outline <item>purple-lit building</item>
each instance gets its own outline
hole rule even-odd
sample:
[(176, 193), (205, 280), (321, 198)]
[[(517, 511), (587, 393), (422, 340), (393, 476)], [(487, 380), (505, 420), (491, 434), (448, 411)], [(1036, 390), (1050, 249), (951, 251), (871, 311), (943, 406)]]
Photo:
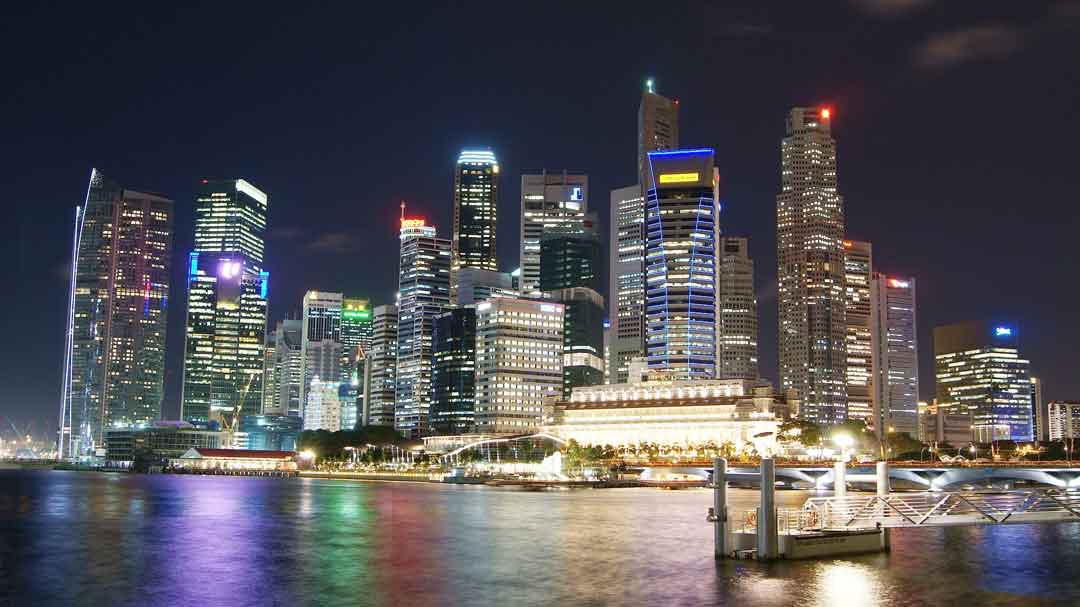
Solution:
[(265, 228), (268, 196), (244, 179), (227, 180), (203, 180), (196, 201), (195, 250), (190, 253), (188, 261), (188, 299), (182, 405), (182, 418), (197, 425), (221, 418), (222, 413), (258, 414), (262, 411), (264, 361), (269, 277), (263, 266)]

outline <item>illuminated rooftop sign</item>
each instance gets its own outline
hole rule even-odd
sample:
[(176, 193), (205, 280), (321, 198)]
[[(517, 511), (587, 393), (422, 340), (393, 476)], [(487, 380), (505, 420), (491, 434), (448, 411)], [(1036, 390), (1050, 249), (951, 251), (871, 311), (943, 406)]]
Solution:
[(1013, 331), (1011, 327), (1003, 326), (999, 326), (994, 328), (994, 333), (996, 337), (1007, 337), (1013, 335)]
[(908, 281), (901, 280), (895, 279), (888, 279), (888, 285), (893, 288), (900, 288), (904, 289), (909, 288), (910, 285)]
[(425, 219), (419, 218), (410, 218), (406, 219), (401, 219), (401, 228), (413, 228), (424, 227), (426, 223)]
[(692, 172), (688, 173), (672, 173), (659, 175), (659, 183), (663, 184), (674, 183), (694, 183), (700, 181), (700, 174), (696, 172)]

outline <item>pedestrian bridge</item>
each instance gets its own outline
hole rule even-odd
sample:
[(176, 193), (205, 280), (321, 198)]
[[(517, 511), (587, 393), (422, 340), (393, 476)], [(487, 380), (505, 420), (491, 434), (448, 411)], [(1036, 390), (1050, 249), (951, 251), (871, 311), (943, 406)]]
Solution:
[[(887, 469), (892, 486), (938, 492), (969, 485), (1010, 484), (1020, 481), (1061, 489), (1080, 488), (1080, 467), (1065, 466), (1007, 465), (915, 466), (892, 464)], [(776, 482), (780, 487), (810, 489), (831, 490), (835, 488), (836, 471), (834, 467), (816, 466), (776, 465)], [(642, 469), (641, 480), (661, 480), (674, 477), (694, 477), (711, 480), (712, 468), (692, 466), (649, 466)], [(877, 482), (874, 466), (853, 465), (847, 468), (845, 479), (848, 484), (864, 484), (869, 488)], [(760, 474), (757, 467), (734, 467), (727, 469), (727, 479), (733, 486), (756, 484)]]

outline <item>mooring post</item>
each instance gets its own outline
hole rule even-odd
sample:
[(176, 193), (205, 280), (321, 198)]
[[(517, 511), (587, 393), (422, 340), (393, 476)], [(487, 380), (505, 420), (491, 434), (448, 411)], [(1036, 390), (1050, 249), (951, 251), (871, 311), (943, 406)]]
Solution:
[[(880, 499), (885, 497), (890, 493), (889, 478), (889, 469), (887, 461), (879, 461), (876, 465), (876, 494)], [(890, 529), (885, 528), (881, 530), (881, 548), (887, 552), (890, 547)], [(881, 511), (884, 515), (884, 505), (881, 505)]]
[(760, 504), (757, 514), (757, 560), (771, 560), (778, 557), (778, 542), (777, 513), (775, 505), (775, 464), (773, 458), (762, 458), (760, 468)]
[(846, 497), (846, 463), (842, 460), (841, 460), (834, 463), (834, 497)]
[(715, 518), (714, 533), (714, 556), (718, 559), (726, 558), (727, 554), (727, 518), (728, 514), (727, 501), (727, 483), (726, 479), (727, 461), (723, 458), (714, 458), (713, 469), (714, 501), (713, 509)]

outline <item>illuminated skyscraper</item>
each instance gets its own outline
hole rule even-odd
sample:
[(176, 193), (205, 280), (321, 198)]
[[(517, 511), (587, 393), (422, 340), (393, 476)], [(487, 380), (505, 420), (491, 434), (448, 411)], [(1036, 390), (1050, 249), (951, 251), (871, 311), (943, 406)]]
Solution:
[(758, 328), (757, 305), (754, 281), (754, 264), (749, 255), (747, 238), (727, 236), (720, 239), (718, 340), (719, 346), (717, 379), (741, 379), (758, 380), (758, 351), (757, 344)]
[(341, 314), (341, 340), (342, 346), (341, 369), (341, 382), (349, 394), (347, 401), (342, 403), (342, 429), (353, 430), (362, 418), (362, 401), (361, 392), (363, 388), (364, 367), (372, 339), (372, 312), (369, 300), (364, 298), (344, 297)]
[(304, 367), (300, 396), (301, 404), (306, 407), (312, 381), (318, 379), (324, 383), (341, 381), (343, 352), (341, 336), (343, 297), (342, 293), (311, 290), (305, 293), (302, 305), (303, 334), (302, 339), (302, 359)]
[(782, 390), (795, 389), (802, 400), (800, 415), (804, 420), (825, 424), (841, 423), (847, 418), (846, 336), (843, 241), (844, 237), (843, 201), (837, 190), (836, 146), (830, 132), (832, 113), (827, 107), (793, 108), (788, 115), (781, 151), (781, 191), (777, 196), (777, 221), (780, 381)]
[(610, 383), (627, 383), (630, 359), (644, 355), (644, 287), (643, 283), (644, 239), (643, 233), (644, 215), (644, 201), (639, 184), (610, 191), (610, 203), (609, 300), (610, 336), (609, 340), (608, 373)]
[(548, 228), (560, 225), (568, 221), (580, 220), (588, 209), (588, 176), (582, 173), (567, 171), (541, 171), (524, 173), (521, 178), (520, 255), (521, 282), (520, 291), (527, 294), (539, 289), (540, 273), (540, 244), (544, 231)]
[(938, 406), (965, 408), (972, 414), (974, 439), (978, 442), (990, 442), (996, 440), (1032, 441), (1030, 364), (1019, 354), (1017, 330), (1011, 325), (999, 325), (983, 322), (968, 322), (934, 328), (935, 379)]
[(225, 413), (257, 414), (262, 411), (264, 353), (267, 318), (268, 274), (263, 268), (264, 241), (268, 196), (244, 179), (225, 180), (202, 180), (195, 202), (195, 249), (189, 256), (188, 299), (182, 405), (182, 417), (189, 422), (204, 423)]
[(874, 382), (874, 359), (876, 352), (876, 324), (872, 322), (871, 280), (873, 272), (871, 243), (845, 240), (842, 244), (844, 249), (846, 350), (847, 417), (864, 421), (870, 427), (880, 431), (879, 418), (873, 414), (876, 389)]
[(649, 152), (679, 149), (678, 101), (661, 96), (655, 92), (655, 81), (651, 78), (646, 79), (638, 112), (637, 143), (638, 141), (637, 165), (640, 188), (640, 194), (644, 195), (650, 184), (650, 177), (647, 156)]
[(423, 219), (403, 219), (400, 232), (398, 332), (394, 427), (406, 437), (415, 438), (428, 434), (431, 396), (432, 334), (434, 318), (450, 305), (449, 276), (452, 245), (450, 239), (437, 238), (435, 227), (426, 225)]
[(456, 302), (457, 272), (461, 267), (473, 267), (494, 271), (498, 271), (496, 240), (499, 165), (491, 149), (465, 149), (460, 153), (454, 173), (452, 250), (451, 277), (452, 301)]
[(914, 278), (891, 276), (875, 273), (871, 282), (872, 322), (874, 341), (873, 374), (873, 427), (880, 438), (883, 432), (907, 433), (914, 438), (917, 434), (919, 381), (918, 372), (918, 349), (916, 311), (916, 284)]
[(304, 372), (302, 343), (303, 337), (303, 321), (299, 319), (287, 319), (278, 322), (274, 331), (272, 340), (267, 340), (268, 347), (272, 342), (274, 349), (267, 358), (267, 366), (273, 366), (274, 388), (273, 393), (266, 391), (264, 398), (264, 413), (268, 415), (280, 415), (301, 416), (302, 409), (300, 396)]
[(68, 322), (58, 442), (58, 457), (73, 458), (102, 449), (105, 428), (153, 421), (161, 416), (174, 202), (162, 196), (123, 188), (94, 169), (91, 174), (86, 199), (77, 209), (68, 310)]
[(645, 208), (645, 335), (646, 357), (649, 371), (659, 371), (676, 380), (713, 379), (717, 371), (717, 241), (718, 211), (715, 199), (717, 182), (712, 149), (649, 152), (650, 179)]
[(471, 432), (474, 426), (475, 384), (476, 308), (471, 306), (448, 310), (435, 317), (433, 331), (432, 399), (430, 421), (432, 434), (459, 434)]
[(394, 305), (375, 306), (373, 313), (371, 350), (365, 361), (362, 393), (364, 398), (359, 424), (363, 426), (368, 425), (394, 427), (398, 328), (398, 308)]
[(475, 415), (476, 431), (482, 433), (522, 433), (536, 430), (542, 422), (544, 401), (561, 393), (563, 340), (563, 305), (528, 299), (497, 298), (477, 305), (476, 370), (476, 402)]

